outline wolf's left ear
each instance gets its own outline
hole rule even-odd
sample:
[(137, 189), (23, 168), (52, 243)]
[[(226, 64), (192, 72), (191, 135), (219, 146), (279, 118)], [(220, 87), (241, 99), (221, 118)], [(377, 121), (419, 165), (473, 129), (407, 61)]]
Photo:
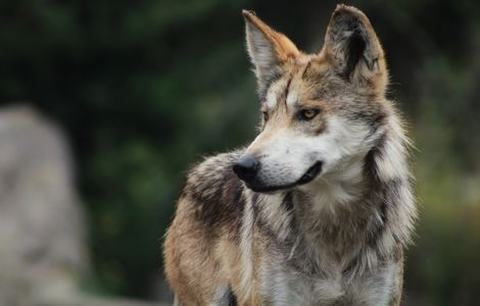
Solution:
[(246, 40), (248, 52), (252, 63), (255, 69), (255, 73), (257, 77), (259, 94), (263, 97), (271, 82), (281, 75), (283, 67), (286, 63), (295, 59), (300, 53), (296, 46), (283, 34), (275, 31), (250, 11), (244, 10), (242, 13), (245, 19), (246, 27)]
[(382, 94), (385, 92), (388, 80), (388, 73), (384, 57), (384, 52), (377, 36), (370, 22), (363, 12), (353, 7), (342, 5), (338, 5), (332, 16), (328, 27), (322, 52), (324, 52), (336, 72), (346, 80), (362, 87), (368, 88)]

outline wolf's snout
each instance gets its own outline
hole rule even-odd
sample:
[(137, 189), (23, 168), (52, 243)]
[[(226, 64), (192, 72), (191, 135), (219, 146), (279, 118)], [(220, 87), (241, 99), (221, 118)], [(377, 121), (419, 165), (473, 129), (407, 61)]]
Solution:
[(252, 180), (257, 174), (259, 167), (259, 162), (254, 156), (250, 155), (243, 155), (233, 166), (233, 170), (240, 179), (247, 182)]

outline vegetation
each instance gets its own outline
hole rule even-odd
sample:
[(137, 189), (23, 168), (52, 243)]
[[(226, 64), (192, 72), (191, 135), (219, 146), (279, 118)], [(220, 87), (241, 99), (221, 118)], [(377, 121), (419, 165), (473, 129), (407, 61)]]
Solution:
[[(85, 281), (87, 289), (108, 294), (119, 294), (140, 298), (152, 298), (156, 279), (161, 277), (161, 237), (172, 216), (175, 200), (187, 167), (202, 156), (240, 146), (253, 137), (258, 114), (254, 80), (244, 48), (242, 8), (254, 8), (261, 17), (294, 39), (303, 50), (313, 52), (321, 46), (328, 17), (335, 5), (333, 1), (148, 0), (48, 1), (18, 0), (0, 2), (1, 25), (0, 30), (0, 100), (4, 104), (27, 101), (56, 121), (66, 130), (71, 140), (77, 164), (78, 186), (90, 220), (90, 243), (94, 270), (91, 278)], [(475, 305), (475, 291), (480, 285), (480, 270), (476, 267), (480, 256), (480, 164), (478, 153), (480, 146), (480, 102), (480, 1), (447, 1), (408, 0), (390, 1), (351, 1), (368, 14), (384, 44), (392, 77), (390, 93), (408, 118), (414, 144), (414, 169), (421, 211), (416, 242), (409, 252), (406, 284), (408, 301), (415, 305)]]

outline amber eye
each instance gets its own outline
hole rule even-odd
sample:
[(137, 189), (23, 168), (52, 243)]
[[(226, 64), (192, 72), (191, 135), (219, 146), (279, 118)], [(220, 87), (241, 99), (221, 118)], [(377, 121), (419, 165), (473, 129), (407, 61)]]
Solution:
[(319, 112), (319, 110), (317, 109), (303, 109), (305, 110), (301, 110), (298, 114), (299, 119), (301, 120), (308, 121), (313, 119)]
[(269, 117), (268, 112), (264, 111), (262, 113), (264, 122), (268, 121)]

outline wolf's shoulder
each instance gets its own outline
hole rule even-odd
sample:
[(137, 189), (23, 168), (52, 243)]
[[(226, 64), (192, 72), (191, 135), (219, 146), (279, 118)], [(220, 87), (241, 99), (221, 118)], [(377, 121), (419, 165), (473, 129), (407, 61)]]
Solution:
[(233, 164), (242, 154), (242, 149), (231, 152), (208, 157), (193, 167), (188, 174), (184, 188), (183, 187), (182, 197), (187, 197), (191, 206), (197, 211), (197, 216), (205, 221), (215, 223), (229, 219), (238, 217), (243, 206), (244, 202), (243, 190), (244, 188), (243, 184), (235, 174), (232, 169)]
[(233, 172), (232, 167), (235, 162), (243, 152), (239, 150), (231, 152), (218, 154), (213, 156), (205, 157), (203, 160), (192, 167), (187, 176), (185, 187), (185, 191), (188, 191), (201, 198), (210, 198), (215, 191), (223, 187), (227, 183), (231, 184), (236, 182), (241, 183)]

